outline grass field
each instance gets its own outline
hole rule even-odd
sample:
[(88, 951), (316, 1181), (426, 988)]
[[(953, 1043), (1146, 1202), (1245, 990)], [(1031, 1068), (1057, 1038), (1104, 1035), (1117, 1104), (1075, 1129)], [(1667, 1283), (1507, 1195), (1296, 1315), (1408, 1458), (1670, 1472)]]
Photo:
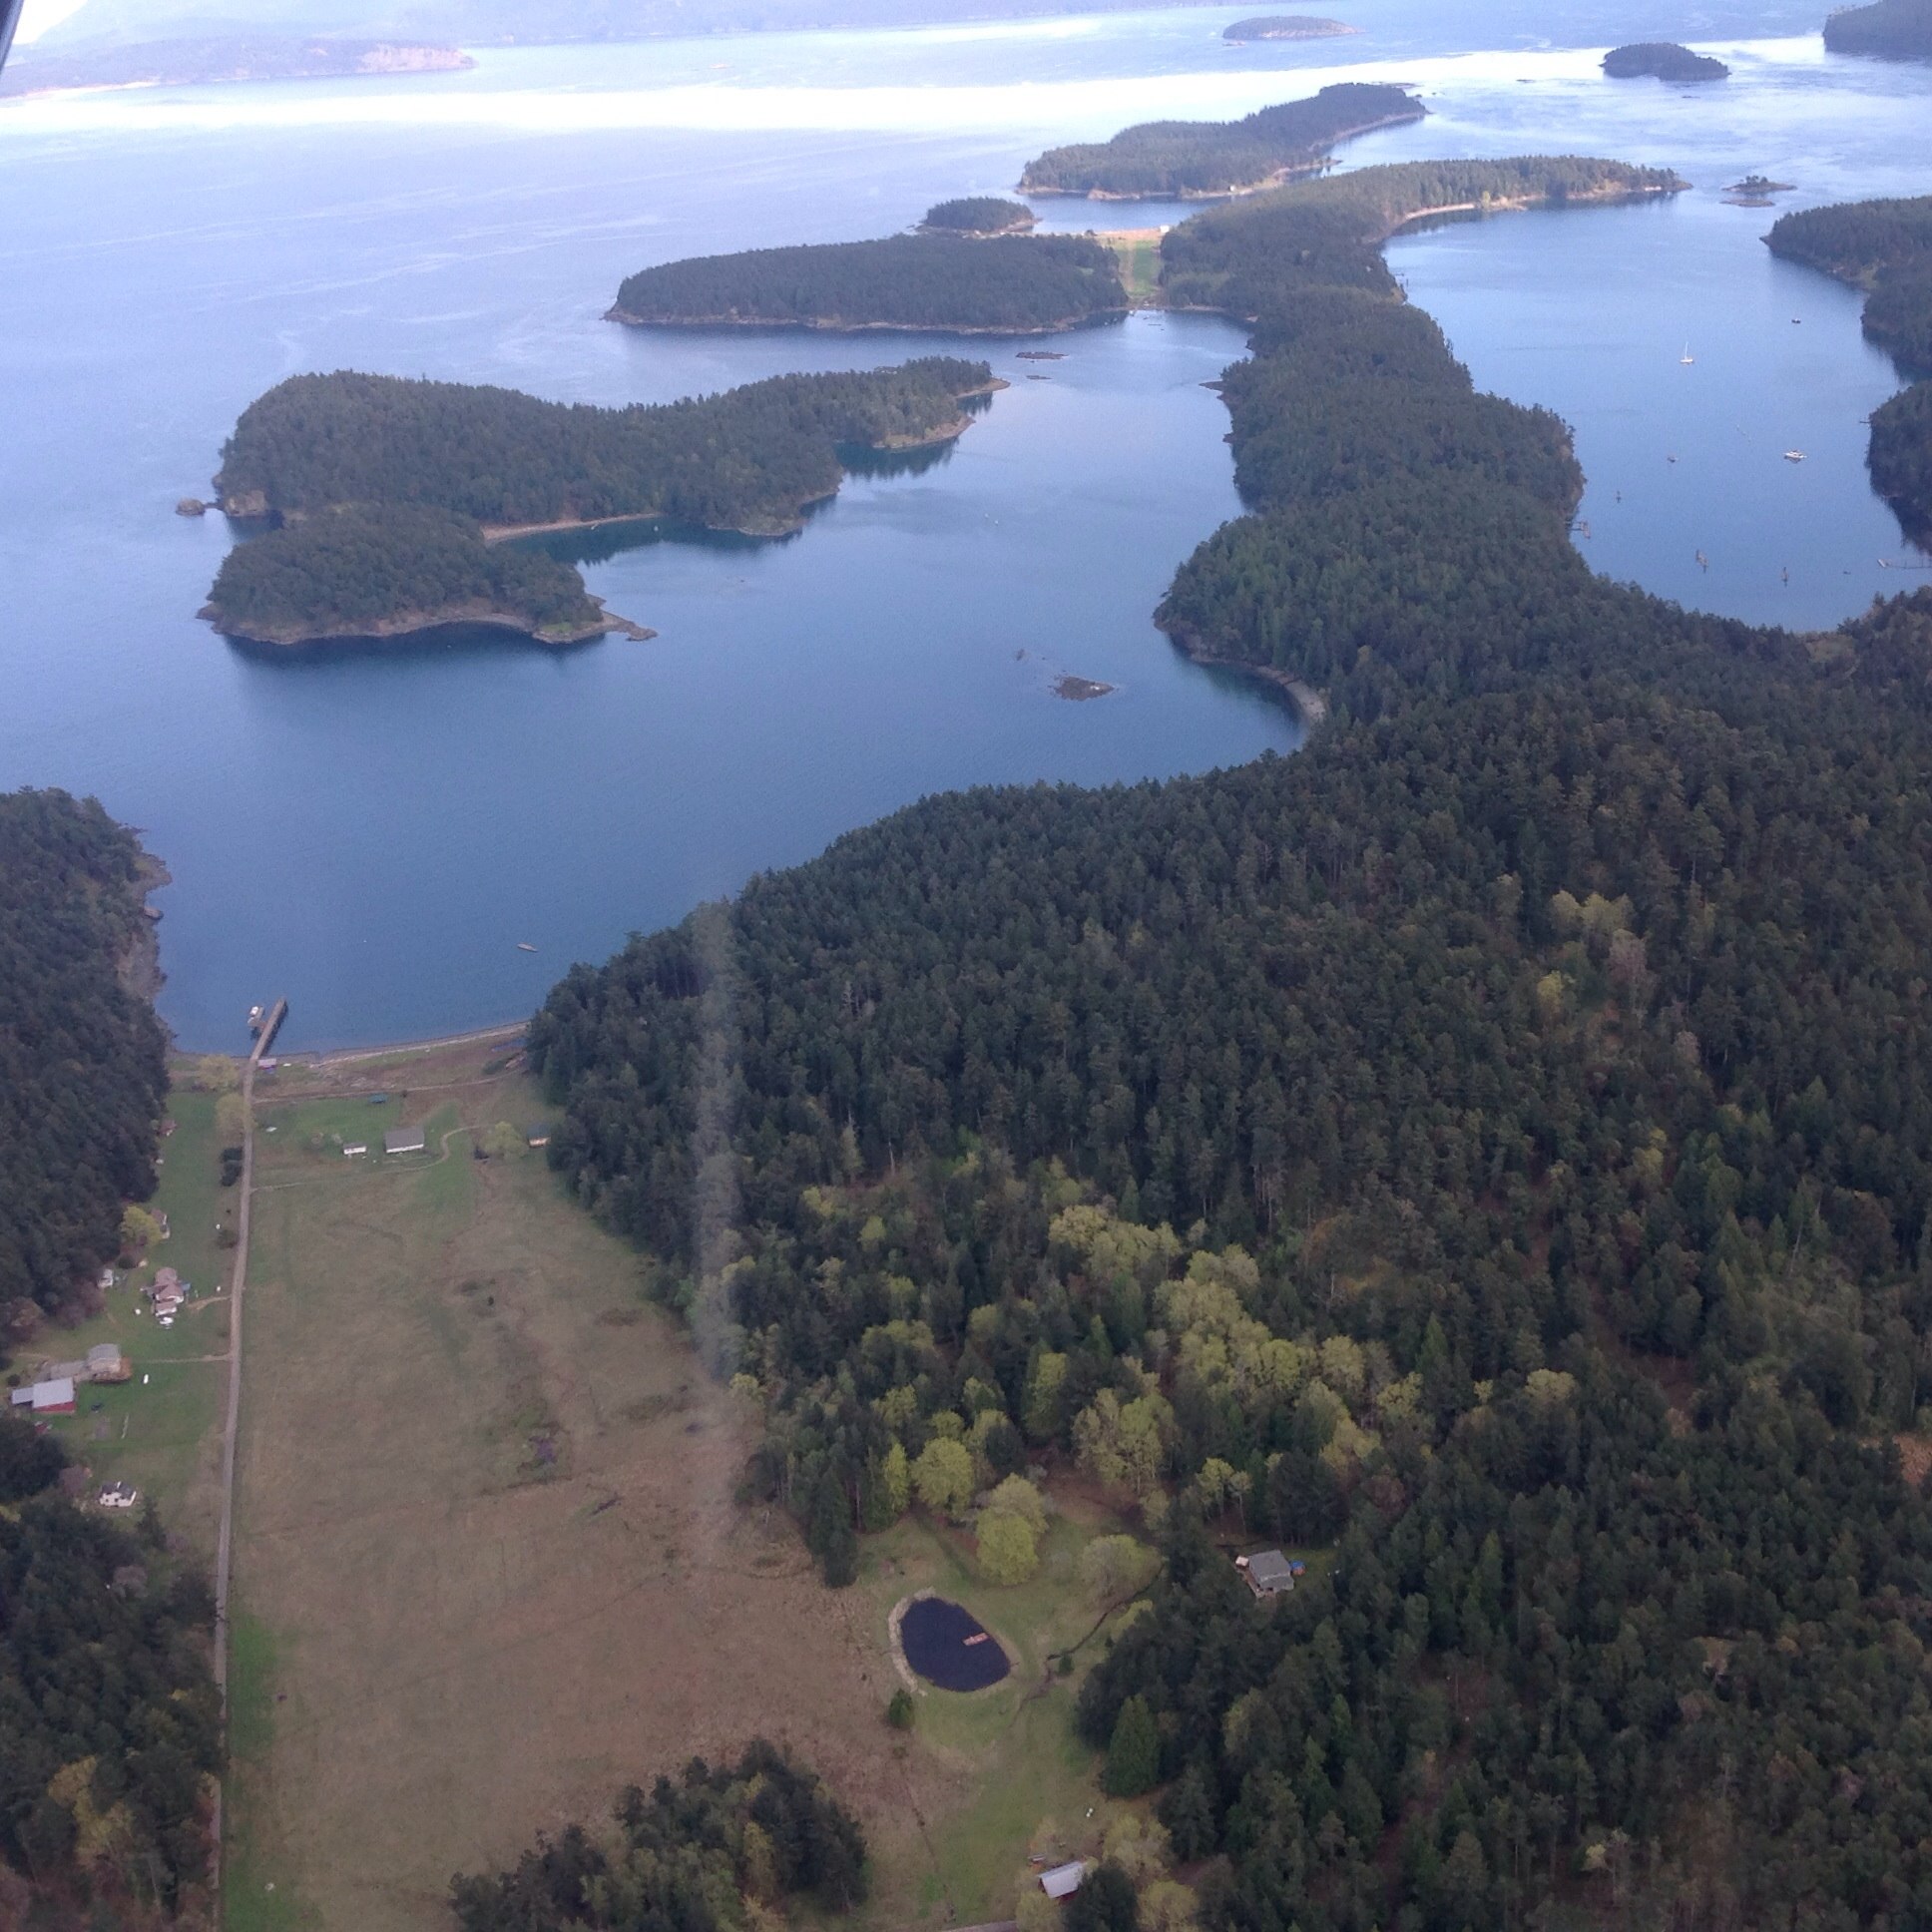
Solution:
[[(756, 1418), (704, 1376), (676, 1330), (641, 1299), (639, 1262), (564, 1198), (539, 1156), (478, 1163), (469, 1148), (493, 1122), (541, 1119), (536, 1096), (512, 1076), (479, 1079), (480, 1053), (433, 1067), (362, 1068), (356, 1079), (393, 1081), (386, 1108), (303, 1079), (300, 1095), (261, 1106), (249, 1298), (237, 1525), (234, 1761), (229, 1790), (228, 1932), (410, 1932), (440, 1926), (451, 1874), (506, 1864), (540, 1832), (603, 1818), (622, 1786), (764, 1733), (799, 1750), (863, 1817), (875, 1856), (874, 1925), (902, 1928), (1008, 1916), (1030, 1836), (1050, 1816), (1074, 1849), (1096, 1840), (1106, 1817), (1070, 1723), (1074, 1679), (1047, 1676), (1046, 1652), (1085, 1635), (1095, 1616), (1071, 1582), (1079, 1547), (1114, 1522), (1076, 1503), (1054, 1521), (1040, 1578), (1012, 1592), (981, 1587), (960, 1539), (916, 1520), (867, 1542), (858, 1586), (825, 1591), (786, 1518), (732, 1502)], [(882, 1722), (895, 1679), (885, 1625), (892, 1603), (925, 1584), (959, 1598), (1004, 1639), (1019, 1665), (1007, 1683), (971, 1699), (928, 1690), (909, 1736)], [(424, 1156), (344, 1158), (339, 1138), (423, 1121), (431, 1132)]]
[(1131, 307), (1139, 308), (1162, 306), (1161, 276), (1162, 264), (1161, 247), (1162, 230), (1152, 229), (1102, 233), (1096, 238), (1115, 250)]
[[(126, 1479), (159, 1503), (169, 1530), (206, 1557), (213, 1555), (220, 1504), (220, 1417), (226, 1383), (229, 1322), (226, 1293), (233, 1276), (234, 1252), (218, 1246), (217, 1221), (233, 1213), (237, 1190), (221, 1190), (215, 1094), (176, 1089), (168, 1105), (177, 1129), (163, 1144), (158, 1194), (152, 1208), (169, 1215), (170, 1237), (154, 1244), (145, 1264), (108, 1292), (101, 1315), (73, 1329), (47, 1329), (16, 1366), (23, 1375), (47, 1359), (79, 1359), (96, 1343), (115, 1341), (135, 1365), (132, 1382), (81, 1387), (78, 1414), (52, 1423), (76, 1460), (90, 1469), (95, 1483)], [(161, 1329), (138, 1290), (159, 1265), (171, 1265), (194, 1286), (195, 1299), (170, 1329)]]

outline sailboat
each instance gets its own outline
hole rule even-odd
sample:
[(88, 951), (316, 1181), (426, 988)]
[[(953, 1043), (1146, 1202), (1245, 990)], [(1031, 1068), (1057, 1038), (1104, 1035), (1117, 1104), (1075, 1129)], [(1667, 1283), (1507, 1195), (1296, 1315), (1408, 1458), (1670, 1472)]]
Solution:
[(1682, 366), (1691, 366), (1694, 362), (1694, 358), (1690, 351), (1688, 341), (1680, 360)]

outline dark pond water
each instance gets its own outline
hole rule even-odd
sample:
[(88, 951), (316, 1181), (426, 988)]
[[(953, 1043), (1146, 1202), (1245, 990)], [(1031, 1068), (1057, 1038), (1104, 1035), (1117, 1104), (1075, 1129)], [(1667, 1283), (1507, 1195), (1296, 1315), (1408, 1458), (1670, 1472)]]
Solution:
[(975, 1691), (1002, 1681), (1009, 1673), (1008, 1661), (1001, 1647), (964, 1608), (940, 1598), (922, 1598), (908, 1607), (900, 1622), (901, 1643), (908, 1663), (917, 1674), (949, 1691)]

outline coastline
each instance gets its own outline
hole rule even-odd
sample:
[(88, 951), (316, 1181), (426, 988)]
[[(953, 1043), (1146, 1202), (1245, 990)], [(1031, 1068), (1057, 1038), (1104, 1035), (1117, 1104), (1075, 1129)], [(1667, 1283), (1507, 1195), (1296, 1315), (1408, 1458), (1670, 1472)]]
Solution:
[(658, 633), (602, 609), (597, 620), (562, 632), (541, 630), (521, 616), (470, 603), (433, 612), (408, 612), (350, 631), (331, 626), (248, 627), (225, 624), (215, 605), (204, 606), (199, 615), (232, 640), (282, 649), (376, 642), (405, 642), (448, 628), (476, 628), (505, 631), (547, 648), (566, 649), (616, 634), (647, 642)]
[[(1029, 326), (883, 321), (850, 321), (832, 317), (782, 318), (731, 316), (643, 316), (615, 304), (602, 319), (637, 328), (759, 329), (849, 334), (886, 333), (972, 337), (1032, 337), (1067, 332), (1091, 324), (1123, 319), (1130, 311), (1125, 307), (1100, 309), (1049, 323)], [(992, 393), (983, 388), (965, 392), (969, 395)]]
[[(1323, 153), (1303, 162), (1286, 164), (1260, 180), (1219, 190), (1195, 189), (1126, 191), (1035, 186), (1023, 175), (1017, 192), (1037, 197), (1052, 196), (1102, 202), (1169, 201), (1209, 204), (1236, 200), (1276, 189), (1311, 175), (1317, 175), (1332, 165), (1333, 157)], [(1334, 132), (1325, 139), (1331, 145), (1391, 127), (1409, 125), (1427, 118), (1428, 110), (1419, 103), (1412, 112), (1388, 114)]]
[(1157, 613), (1156, 624), (1190, 662), (1202, 667), (1227, 669), (1243, 673), (1282, 692), (1290, 701), (1299, 719), (1311, 728), (1325, 722), (1329, 714), (1325, 696), (1304, 681), (1273, 667), (1221, 655), (1208, 650), (1201, 637), (1186, 626), (1165, 624)]

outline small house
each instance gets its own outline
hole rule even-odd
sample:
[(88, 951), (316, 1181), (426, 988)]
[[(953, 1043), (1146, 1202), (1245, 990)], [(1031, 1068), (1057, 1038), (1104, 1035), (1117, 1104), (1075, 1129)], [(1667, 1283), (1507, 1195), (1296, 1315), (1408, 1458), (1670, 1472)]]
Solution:
[(124, 1382), (132, 1377), (132, 1365), (117, 1343), (103, 1343), (89, 1348), (86, 1359), (86, 1372), (88, 1379), (94, 1382)]
[(532, 1150), (543, 1149), (549, 1147), (551, 1136), (551, 1127), (547, 1124), (532, 1125), (527, 1131), (527, 1144)]
[(1294, 1590), (1295, 1568), (1278, 1550), (1268, 1550), (1235, 1559), (1235, 1565), (1255, 1598), (1264, 1600)]
[(1088, 1867), (1083, 1861), (1073, 1861), (1052, 1867), (1039, 1874), (1040, 1887), (1050, 1899), (1061, 1901), (1071, 1896), (1080, 1888)]
[(126, 1510), (134, 1508), (139, 1498), (139, 1492), (133, 1485), (125, 1481), (116, 1481), (103, 1487), (99, 1494), (98, 1501), (101, 1508)]
[(36, 1417), (53, 1415), (74, 1414), (77, 1407), (75, 1384), (71, 1378), (62, 1377), (36, 1383), (31, 1390), (31, 1409)]
[(113, 1267), (103, 1267), (98, 1284), (103, 1292), (113, 1289), (116, 1284), (116, 1276)]
[(426, 1132), (423, 1126), (400, 1128), (386, 1132), (384, 1138), (385, 1153), (390, 1156), (419, 1153), (426, 1151)]

